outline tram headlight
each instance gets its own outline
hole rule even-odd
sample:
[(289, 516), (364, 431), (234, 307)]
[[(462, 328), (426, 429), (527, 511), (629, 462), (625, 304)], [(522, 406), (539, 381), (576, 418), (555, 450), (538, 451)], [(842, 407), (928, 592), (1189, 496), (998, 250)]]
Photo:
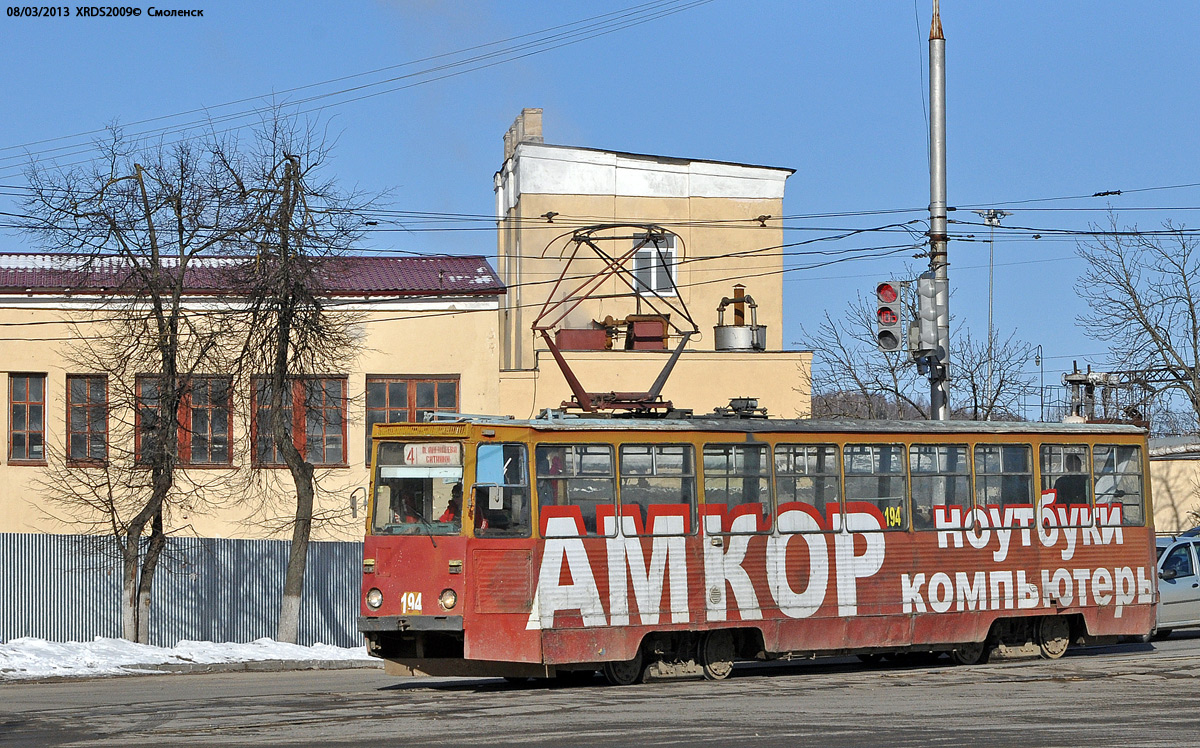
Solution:
[(451, 610), (457, 605), (457, 593), (452, 589), (444, 589), (439, 596), (439, 603), (444, 610)]
[(368, 607), (372, 609), (377, 609), (381, 607), (383, 600), (382, 592), (376, 588), (371, 588), (366, 595), (366, 602)]

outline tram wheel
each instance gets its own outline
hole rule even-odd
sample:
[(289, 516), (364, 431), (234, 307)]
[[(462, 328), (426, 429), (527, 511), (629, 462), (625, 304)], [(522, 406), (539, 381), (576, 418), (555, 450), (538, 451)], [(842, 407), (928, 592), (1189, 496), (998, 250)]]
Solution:
[(615, 686), (627, 686), (641, 682), (644, 670), (642, 653), (640, 649), (631, 660), (619, 662), (608, 662), (603, 665), (602, 671), (608, 683)]
[(699, 657), (705, 679), (711, 680), (722, 680), (728, 677), (732, 671), (734, 658), (736, 653), (732, 633), (726, 630), (710, 631), (702, 637), (699, 647)]
[(985, 663), (989, 660), (990, 650), (987, 646), (986, 642), (970, 642), (961, 645), (950, 653), (951, 658), (954, 663), (958, 665), (972, 665)]
[(1061, 616), (1043, 616), (1037, 626), (1037, 642), (1039, 646), (1041, 657), (1045, 659), (1058, 659), (1064, 655), (1069, 645), (1070, 637), (1070, 624), (1068, 618)]

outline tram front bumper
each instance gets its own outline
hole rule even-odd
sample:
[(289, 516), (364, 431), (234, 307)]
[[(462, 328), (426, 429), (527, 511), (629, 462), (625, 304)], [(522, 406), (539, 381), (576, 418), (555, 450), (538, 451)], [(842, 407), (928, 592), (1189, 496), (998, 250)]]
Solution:
[(399, 616), (359, 617), (359, 630), (364, 633), (383, 632), (430, 632), (461, 633), (463, 629), (463, 617), (458, 614), (448, 616)]

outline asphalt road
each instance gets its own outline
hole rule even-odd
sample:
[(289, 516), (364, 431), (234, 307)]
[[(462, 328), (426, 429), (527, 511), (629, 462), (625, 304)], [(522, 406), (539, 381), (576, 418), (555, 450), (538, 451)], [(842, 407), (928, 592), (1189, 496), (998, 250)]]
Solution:
[(46, 683), (10, 683), (0, 687), (0, 746), (122, 746), (241, 745), (272, 746), (404, 745), (651, 746), (697, 745), (810, 746), (1020, 746), (1024, 747), (1175, 746), (1195, 744), (1200, 733), (1200, 634), (1183, 633), (1154, 645), (1126, 645), (1071, 652), (1061, 661), (1023, 660), (968, 667), (944, 665), (867, 666), (845, 659), (783, 665), (740, 665), (727, 682), (675, 681), (630, 687), (538, 685), (514, 686), (500, 680), (393, 678), (375, 670), (141, 676)]

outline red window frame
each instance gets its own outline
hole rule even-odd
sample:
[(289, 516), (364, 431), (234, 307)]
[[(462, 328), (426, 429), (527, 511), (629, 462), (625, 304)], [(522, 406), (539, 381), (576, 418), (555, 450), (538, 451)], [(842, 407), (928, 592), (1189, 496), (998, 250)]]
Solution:
[[(227, 376), (196, 376), (182, 398), (179, 441), (180, 457), (181, 464), (189, 466), (229, 466), (232, 462), (232, 378)], [(223, 436), (225, 446), (225, 459), (194, 460), (194, 448), (198, 433), (208, 442), (210, 456), (215, 449), (213, 445)], [(224, 402), (213, 402), (213, 383), (224, 382)], [(199, 405), (196, 397), (197, 384), (207, 390)], [(223, 411), (224, 429), (213, 428), (214, 421), (221, 420), (217, 417)], [(204, 425), (197, 425), (197, 416), (200, 412), (205, 414)]]
[[(232, 377), (220, 375), (198, 375), (191, 378), (192, 383), (201, 382), (210, 387), (213, 381), (225, 381), (226, 396), (223, 409), (219, 404), (208, 404), (193, 408), (192, 386), (185, 384), (186, 388), (181, 397), (176, 419), (178, 457), (182, 467), (223, 467), (232, 465)], [(204, 429), (211, 445), (215, 432), (211, 429), (213, 411), (225, 410), (225, 427), (222, 433), (226, 440), (226, 459), (216, 461), (192, 461), (192, 448), (194, 421), (193, 409), (209, 411), (208, 426)], [(143, 386), (148, 382), (161, 379), (155, 375), (138, 375), (135, 381), (137, 405), (135, 416), (135, 460), (142, 465), (146, 462), (142, 453), (143, 416)]]
[[(420, 420), (417, 413), (432, 412), (458, 412), (460, 400), (460, 378), (456, 375), (368, 375), (366, 379), (366, 403), (365, 422), (366, 464), (370, 463), (370, 445), (372, 425), (376, 423), (415, 422)], [(434, 406), (417, 406), (417, 384), (434, 384)], [(443, 385), (453, 385), (453, 404), (442, 404)], [(402, 402), (393, 402), (395, 391), (392, 385), (403, 384), (405, 388)], [(382, 404), (372, 397), (372, 385), (383, 385), (383, 397)]]
[[(67, 408), (66, 425), (66, 461), (69, 466), (79, 466), (100, 465), (107, 464), (109, 449), (108, 394), (108, 379), (106, 375), (84, 374), (67, 374), (66, 379)], [(93, 416), (96, 409), (102, 412), (102, 430), (93, 428)], [(92, 448), (98, 436), (102, 445), (103, 455), (98, 457), (92, 454)], [(85, 455), (81, 457), (74, 455), (75, 443), (77, 439), (82, 440)], [(83, 401), (77, 401), (74, 385), (77, 381), (83, 388)], [(95, 391), (93, 385), (99, 382), (101, 389), (101, 396), (99, 400), (93, 397)]]
[[(315, 465), (341, 467), (348, 466), (346, 450), (346, 424), (347, 376), (301, 376), (290, 380), (284, 407), (291, 411), (289, 420), (293, 443), (307, 461)], [(257, 376), (252, 384), (251, 427), (252, 461), (256, 467), (281, 467), (286, 466), (273, 443), (269, 445), (269, 453), (265, 452), (259, 438), (258, 427), (260, 412), (268, 409), (259, 405), (259, 396), (267, 379)], [(320, 447), (310, 444), (314, 426), (319, 427)], [(341, 459), (331, 459), (330, 453), (335, 451), (337, 442), (341, 445)], [(309, 417), (318, 409), (323, 414), (318, 422)], [(340, 391), (330, 394), (329, 383), (337, 383)], [(319, 459), (314, 459), (310, 448), (320, 450)]]
[[(47, 376), (43, 373), (9, 373), (9, 418), (8, 453), (10, 465), (46, 465), (45, 426), (45, 414)], [(34, 381), (40, 381), (40, 399), (32, 398), (33, 389), (31, 386)], [(32, 441), (37, 441), (41, 452), (39, 457), (30, 457)], [(24, 445), (24, 456), (16, 456), (16, 442), (19, 435)], [(17, 380), (25, 380), (23, 397), (17, 399)], [(35, 412), (39, 414), (40, 428), (29, 428)], [(23, 409), (23, 417), (17, 418), (18, 409)], [(22, 428), (15, 428), (18, 421), (22, 424)]]

